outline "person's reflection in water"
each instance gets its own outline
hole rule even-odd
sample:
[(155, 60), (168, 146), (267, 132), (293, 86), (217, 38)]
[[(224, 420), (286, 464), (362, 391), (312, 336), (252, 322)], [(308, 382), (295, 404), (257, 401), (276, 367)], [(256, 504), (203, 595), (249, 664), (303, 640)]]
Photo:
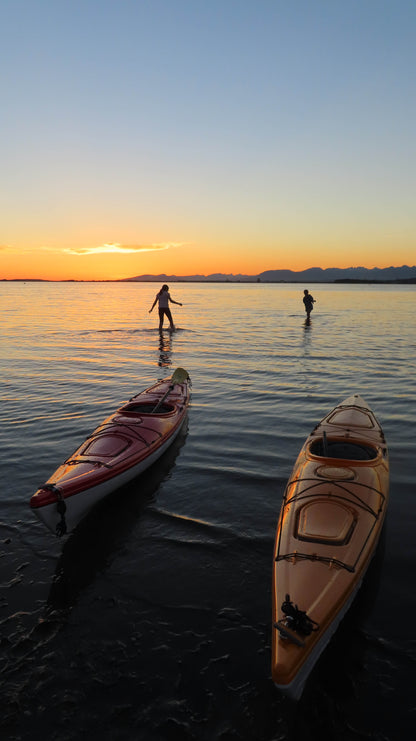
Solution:
[(304, 356), (309, 355), (311, 347), (312, 333), (312, 323), (310, 317), (307, 317), (304, 322), (303, 343), (304, 352)]
[(162, 329), (159, 332), (159, 352), (158, 367), (166, 367), (172, 365), (172, 361), (171, 357), (172, 353), (172, 335), (170, 332), (164, 333)]

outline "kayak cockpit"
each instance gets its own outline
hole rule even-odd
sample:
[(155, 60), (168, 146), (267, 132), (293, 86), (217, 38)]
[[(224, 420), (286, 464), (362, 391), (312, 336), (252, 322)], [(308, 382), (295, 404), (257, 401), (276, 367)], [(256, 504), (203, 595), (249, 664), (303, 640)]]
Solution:
[(153, 414), (157, 416), (171, 414), (175, 411), (175, 406), (168, 403), (163, 403), (157, 406), (157, 401), (153, 402), (131, 402), (122, 407), (118, 411), (118, 413), (127, 414), (132, 414), (136, 415), (140, 414), (151, 415)]
[(312, 441), (309, 447), (309, 451), (314, 457), (330, 458), (354, 461), (373, 460), (377, 458), (378, 454), (377, 448), (365, 443), (358, 443), (343, 439), (333, 439), (323, 437)]

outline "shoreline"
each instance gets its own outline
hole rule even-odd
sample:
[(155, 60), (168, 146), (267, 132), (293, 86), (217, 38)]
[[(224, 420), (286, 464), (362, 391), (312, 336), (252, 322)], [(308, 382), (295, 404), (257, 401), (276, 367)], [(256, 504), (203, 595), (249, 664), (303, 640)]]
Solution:
[[(297, 285), (305, 283), (305, 279), (293, 280), (260, 280), (256, 278), (252, 280), (233, 280), (207, 279), (203, 280), (180, 278), (167, 278), (153, 277), (155, 278), (135, 279), (108, 279), (104, 280), (84, 279), (62, 279), (58, 280), (37, 278), (0, 278), (0, 282), (43, 283), (158, 283), (162, 280), (168, 280), (172, 283), (233, 284), (253, 284), (260, 285), (283, 284), (292, 284)], [(416, 277), (412, 278), (407, 278), (390, 280), (364, 279), (351, 279), (347, 278), (343, 279), (325, 280), (308, 280), (313, 284), (330, 285), (337, 284), (362, 284), (366, 285), (371, 284), (382, 285), (386, 284), (399, 285), (416, 285)]]

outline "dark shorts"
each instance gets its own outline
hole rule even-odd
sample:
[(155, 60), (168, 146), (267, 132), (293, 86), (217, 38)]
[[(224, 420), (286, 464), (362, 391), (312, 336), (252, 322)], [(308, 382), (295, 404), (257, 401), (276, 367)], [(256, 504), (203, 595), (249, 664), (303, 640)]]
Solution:
[(165, 314), (171, 323), (173, 322), (171, 313), (170, 308), (159, 308), (159, 318), (161, 322), (162, 321)]

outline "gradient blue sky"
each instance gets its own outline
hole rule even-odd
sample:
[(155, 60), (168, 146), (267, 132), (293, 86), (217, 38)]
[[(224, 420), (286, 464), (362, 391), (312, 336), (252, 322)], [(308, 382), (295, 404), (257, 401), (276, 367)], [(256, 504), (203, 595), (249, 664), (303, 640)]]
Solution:
[(117, 278), (145, 273), (206, 274), (215, 272), (256, 274), (267, 269), (415, 264), (416, 202), (415, 120), (416, 2), (412, 0), (4, 0), (0, 3), (1, 127), (0, 277)]

